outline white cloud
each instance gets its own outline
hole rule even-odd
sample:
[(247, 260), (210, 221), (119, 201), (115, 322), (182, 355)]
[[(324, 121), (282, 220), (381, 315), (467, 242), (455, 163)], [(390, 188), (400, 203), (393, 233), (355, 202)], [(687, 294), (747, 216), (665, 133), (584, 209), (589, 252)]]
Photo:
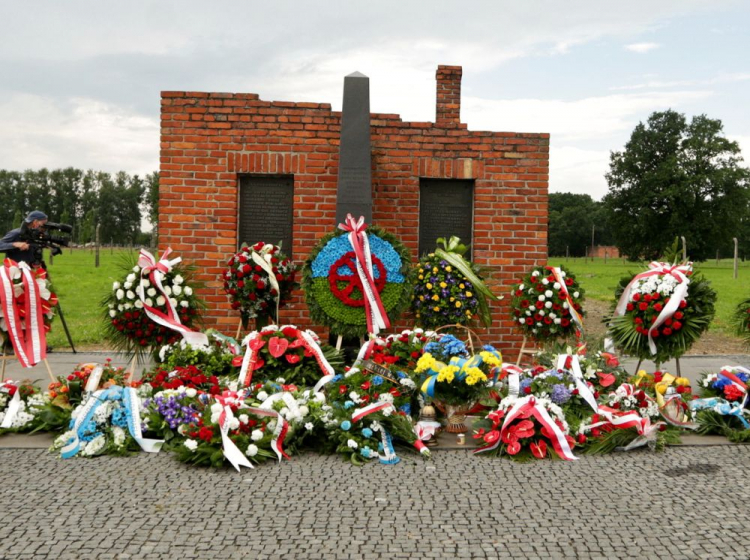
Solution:
[(652, 80), (642, 83), (623, 86), (616, 86), (608, 88), (612, 91), (630, 91), (644, 89), (657, 89), (677, 87), (700, 87), (728, 83), (741, 82), (750, 80), (750, 73), (736, 72), (735, 73), (721, 74), (709, 79), (695, 80), (676, 80), (670, 81)]
[(0, 122), (4, 123), (0, 130), (0, 168), (18, 170), (46, 167), (55, 168), (72, 166), (112, 172), (123, 170), (132, 173), (144, 174), (158, 169), (159, 137), (159, 121), (128, 111), (122, 107), (86, 98), (75, 98), (62, 104), (53, 99), (34, 95), (17, 94), (5, 99), (0, 105)]
[(550, 150), (550, 179), (549, 188), (550, 192), (570, 192), (578, 194), (587, 194), (597, 201), (607, 193), (607, 185), (605, 175), (609, 168), (609, 152), (605, 150), (586, 150), (571, 146), (562, 146), (558, 147), (553, 144)]
[(711, 96), (710, 91), (676, 91), (629, 94), (619, 94), (568, 101), (562, 100), (529, 99), (497, 100), (465, 97), (462, 103), (462, 120), (468, 123), (470, 129), (529, 132), (550, 132), (555, 140), (593, 140), (605, 138), (632, 129), (638, 121), (646, 117), (653, 111), (676, 107)]
[(644, 54), (661, 46), (660, 44), (651, 42), (642, 42), (640, 43), (636, 43), (625, 45), (625, 49), (635, 53)]

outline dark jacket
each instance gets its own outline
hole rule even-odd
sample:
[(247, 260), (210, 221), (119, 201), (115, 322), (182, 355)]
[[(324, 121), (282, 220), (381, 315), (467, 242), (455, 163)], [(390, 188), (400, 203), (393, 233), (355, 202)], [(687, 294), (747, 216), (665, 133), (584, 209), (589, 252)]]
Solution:
[(8, 232), (0, 241), (0, 252), (6, 252), (6, 258), (9, 258), (17, 262), (25, 262), (32, 265), (34, 259), (33, 252), (31, 249), (23, 251), (13, 246), (13, 243), (18, 241), (21, 234), (21, 230), (19, 227)]

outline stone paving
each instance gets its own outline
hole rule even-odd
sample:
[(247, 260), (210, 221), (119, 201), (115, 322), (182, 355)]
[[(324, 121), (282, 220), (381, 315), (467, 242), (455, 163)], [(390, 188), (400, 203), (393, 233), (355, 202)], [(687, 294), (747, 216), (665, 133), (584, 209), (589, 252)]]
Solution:
[(230, 469), (210, 470), (182, 465), (167, 454), (111, 458), (61, 460), (42, 450), (0, 449), (0, 511), (0, 559), (174, 558), (186, 559), (241, 558), (347, 559), (360, 558), (686, 558), (749, 558), (750, 486), (744, 483), (750, 446), (672, 448), (658, 454), (644, 451), (583, 458), (573, 463), (549, 460), (524, 464), (470, 456), (464, 451), (443, 451), (427, 462), (405, 453), (397, 466), (370, 464), (359, 469), (335, 457), (305, 454), (282, 465), (267, 464), (239, 474)]

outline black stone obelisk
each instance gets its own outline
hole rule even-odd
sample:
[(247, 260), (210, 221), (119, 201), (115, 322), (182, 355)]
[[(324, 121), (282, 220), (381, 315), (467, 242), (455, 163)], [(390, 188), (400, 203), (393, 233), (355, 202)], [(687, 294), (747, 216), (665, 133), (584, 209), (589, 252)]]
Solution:
[(366, 224), (371, 224), (372, 216), (371, 156), (370, 129), (369, 78), (358, 72), (345, 76), (341, 129), (336, 216), (337, 224), (344, 221), (347, 214), (351, 214), (355, 219), (364, 216)]

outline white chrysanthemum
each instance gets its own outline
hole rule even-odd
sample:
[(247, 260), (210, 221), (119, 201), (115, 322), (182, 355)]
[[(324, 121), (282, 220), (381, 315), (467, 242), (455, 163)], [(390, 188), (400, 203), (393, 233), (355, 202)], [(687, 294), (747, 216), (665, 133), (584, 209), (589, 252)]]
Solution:
[(117, 299), (119, 300), (123, 299), (124, 295), (124, 291), (122, 289), (118, 289), (115, 294)]
[(247, 449), (245, 453), (248, 457), (252, 457), (256, 455), (257, 455), (259, 449), (258, 448), (255, 444), (250, 444)]
[(191, 296), (193, 293), (193, 289), (189, 286), (185, 286), (183, 290), (185, 295), (187, 296)]
[(532, 277), (538, 277), (540, 274), (540, 272), (536, 270), (532, 272)]
[(84, 448), (80, 451), (81, 455), (86, 456), (93, 456), (100, 452), (104, 447), (106, 443), (105, 437), (103, 435), (99, 435), (87, 443)]
[(184, 308), (188, 308), (189, 306), (189, 302), (186, 300), (184, 300), (180, 302), (180, 306)]
[(524, 318), (520, 318), (518, 319), (519, 323), (520, 324), (525, 324), (525, 320)]
[(362, 401), (360, 397), (356, 392), (352, 391), (349, 395), (349, 399), (355, 403), (358, 404)]
[(546, 290), (544, 295), (548, 298), (551, 298), (553, 296), (553, 292), (550, 290)]
[(173, 281), (174, 286), (175, 285), (179, 285), (183, 283), (184, 281), (183, 277), (180, 275), (176, 275)]
[(549, 280), (545, 278), (541, 280), (543, 285), (547, 285), (549, 284)]
[(164, 305), (166, 301), (164, 297), (162, 296), (158, 296), (156, 300), (157, 307), (158, 306), (162, 306)]
[(262, 439), (263, 439), (264, 435), (262, 431), (257, 429), (252, 431), (251, 435), (251, 439), (254, 441), (258, 441)]
[(190, 451), (195, 452), (198, 446), (198, 442), (192, 439), (188, 439), (184, 442), (184, 446), (190, 450)]
[(123, 284), (123, 288), (126, 290), (128, 290), (132, 288), (132, 283), (128, 282), (126, 282)]
[(269, 395), (264, 391), (260, 391), (257, 395), (257, 399), (262, 402), (266, 400), (267, 399)]
[(388, 392), (380, 394), (378, 401), (383, 402), (393, 403), (394, 399), (393, 395), (389, 393)]
[(139, 284), (145, 288), (149, 288), (147, 287), (151, 286), (150, 280), (147, 278), (142, 278)]
[(112, 429), (114, 445), (118, 447), (122, 447), (125, 441), (125, 432), (121, 427), (114, 426)]
[(156, 289), (152, 287), (153, 288), (149, 288), (146, 292), (149, 297), (155, 297), (157, 293)]
[(114, 282), (112, 288), (113, 291), (120, 289), (120, 282)]
[(125, 303), (124, 305), (124, 309), (127, 310), (129, 310), (133, 308), (133, 304), (129, 303)]
[(545, 301), (545, 308), (547, 309), (551, 309), (553, 305), (551, 301), (547, 301), (546, 303)]
[(237, 417), (232, 417), (229, 423), (229, 429), (232, 430), (237, 430), (240, 426), (240, 421)]
[(164, 286), (164, 292), (167, 296), (171, 296), (173, 292), (172, 288), (171, 287), (167, 285), (168, 286)]
[(135, 299), (135, 294), (132, 290), (128, 290), (126, 293), (127, 298), (131, 300)]
[(553, 288), (556, 290), (560, 290), (561, 286), (562, 285), (558, 282), (556, 282), (553, 284)]
[(178, 301), (174, 298), (169, 298), (169, 300), (171, 304), (172, 307), (177, 307), (178, 305)]
[(115, 310), (109, 310), (109, 316), (112, 318), (116, 317), (117, 314)]
[(349, 439), (347, 442), (348, 447), (354, 450), (358, 449), (358, 445), (355, 440)]
[(153, 300), (149, 298), (148, 297), (145, 301), (145, 304), (150, 307), (153, 307)]
[(130, 282), (132, 284), (136, 279), (136, 275), (132, 273), (126, 277), (126, 282)]
[(561, 324), (561, 319), (559, 318), (555, 318), (554, 320), (554, 324), (559, 325)]
[(573, 293), (573, 297), (575, 298), (579, 298), (580, 296), (580, 292), (577, 291)]
[(415, 382), (411, 379), (407, 377), (404, 378), (400, 380), (400, 385), (401, 385), (407, 388), (412, 389), (416, 388), (416, 386)]
[(538, 297), (538, 301), (544, 302), (546, 300), (546, 296), (544, 294), (540, 294)]
[(142, 309), (143, 307), (143, 302), (140, 300), (136, 300), (134, 304), (134, 306), (138, 309)]
[(190, 388), (186, 389), (185, 393), (187, 397), (194, 398), (197, 394), (197, 390), (193, 388)]

